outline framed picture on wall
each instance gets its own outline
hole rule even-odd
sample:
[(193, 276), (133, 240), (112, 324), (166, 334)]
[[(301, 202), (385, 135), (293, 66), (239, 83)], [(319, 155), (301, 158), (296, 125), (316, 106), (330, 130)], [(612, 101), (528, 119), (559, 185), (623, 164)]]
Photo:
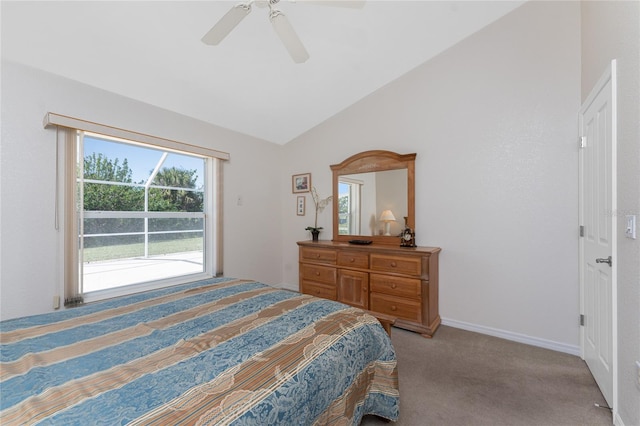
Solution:
[(311, 187), (311, 175), (309, 172), (304, 174), (298, 174), (292, 176), (292, 193), (300, 193), (309, 192)]
[(300, 216), (304, 216), (305, 214), (305, 209), (306, 197), (304, 196), (298, 196), (297, 199), (297, 215)]

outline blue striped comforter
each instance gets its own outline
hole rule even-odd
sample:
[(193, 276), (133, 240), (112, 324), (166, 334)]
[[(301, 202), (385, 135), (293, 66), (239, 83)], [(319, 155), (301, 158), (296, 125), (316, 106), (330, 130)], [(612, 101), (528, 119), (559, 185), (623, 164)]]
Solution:
[(399, 401), (396, 358), (389, 338), (375, 318), (359, 310), (334, 302), (267, 286), (253, 281), (221, 278), (212, 279), (87, 305), (74, 309), (0, 322), (0, 421), (3, 425), (34, 424), (72, 425), (103, 424), (140, 424), (293, 425), (358, 424), (364, 414), (373, 414), (393, 420), (397, 419)]

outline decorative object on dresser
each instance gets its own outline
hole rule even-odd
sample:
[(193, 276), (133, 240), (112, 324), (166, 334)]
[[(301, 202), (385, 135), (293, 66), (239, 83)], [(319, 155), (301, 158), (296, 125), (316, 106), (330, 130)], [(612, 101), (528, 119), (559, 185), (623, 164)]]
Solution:
[(407, 224), (407, 219), (405, 216), (405, 227), (400, 236), (401, 241), (400, 244), (401, 247), (416, 247), (415, 238), (415, 233)]
[(441, 249), (434, 247), (424, 247), (404, 248), (382, 244), (352, 245), (348, 243), (327, 241), (299, 241), (299, 283), (301, 292), (328, 299), (334, 300), (370, 311), (373, 315), (380, 314), (396, 318), (394, 326), (418, 332), (426, 337), (432, 337), (441, 322), (438, 307), (438, 256)]
[(381, 215), (380, 218), (380, 222), (381, 220), (384, 224), (384, 234), (385, 236), (389, 236), (391, 235), (390, 230), (390, 223), (396, 221), (395, 217), (392, 212), (391, 210), (384, 210)]
[(318, 213), (321, 213), (324, 209), (332, 200), (333, 196), (330, 196), (324, 199), (321, 199), (315, 187), (312, 187), (311, 191), (312, 199), (314, 203), (315, 209), (315, 218), (313, 227), (309, 226), (304, 229), (312, 232), (312, 241), (318, 241), (319, 234), (322, 227), (318, 227)]

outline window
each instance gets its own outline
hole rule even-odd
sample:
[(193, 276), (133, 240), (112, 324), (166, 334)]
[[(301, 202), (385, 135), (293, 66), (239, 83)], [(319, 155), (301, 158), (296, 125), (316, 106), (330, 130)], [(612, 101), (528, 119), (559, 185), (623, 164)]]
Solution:
[(363, 182), (353, 179), (341, 177), (338, 186), (339, 197), (338, 202), (338, 235), (361, 235), (360, 222), (361, 211), (360, 204), (361, 189)]
[(45, 125), (58, 125), (58, 147), (60, 190), (57, 215), (65, 219), (60, 224), (64, 237), (60, 247), (64, 257), (63, 275), (65, 306), (176, 284), (221, 274), (220, 204), (221, 160), (228, 159), (228, 154), (209, 149), (136, 133), (49, 113), (45, 118)]
[(84, 160), (78, 162), (78, 192), (83, 195), (78, 199), (78, 214), (80, 218), (79, 242), (80, 282), (84, 293), (205, 272), (205, 204), (206, 186), (205, 174), (207, 159), (89, 133), (78, 132), (78, 151)]

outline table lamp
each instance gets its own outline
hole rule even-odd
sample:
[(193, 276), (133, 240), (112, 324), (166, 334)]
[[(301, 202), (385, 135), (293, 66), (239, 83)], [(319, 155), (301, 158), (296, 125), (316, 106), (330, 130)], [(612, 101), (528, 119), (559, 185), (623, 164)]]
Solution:
[(390, 236), (390, 222), (392, 222), (396, 220), (391, 210), (384, 210), (381, 215), (380, 217), (380, 221), (384, 222), (385, 226), (385, 231), (384, 235), (386, 236)]

